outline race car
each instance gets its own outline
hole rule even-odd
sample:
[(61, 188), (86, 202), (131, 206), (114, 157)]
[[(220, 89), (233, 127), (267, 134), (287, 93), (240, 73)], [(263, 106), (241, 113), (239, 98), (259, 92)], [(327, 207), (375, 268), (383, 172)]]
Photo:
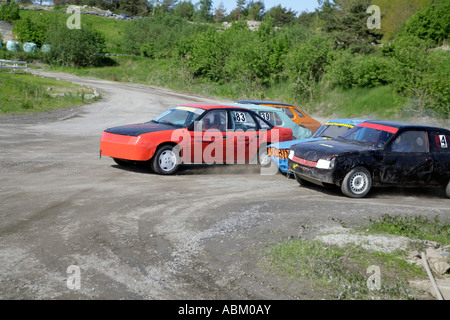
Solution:
[(343, 194), (352, 198), (361, 198), (366, 196), (373, 186), (435, 187), (444, 189), (450, 199), (450, 130), (436, 127), (401, 122), (385, 121), (365, 121), (332, 140), (311, 142), (296, 144), (290, 148), (288, 166), (301, 186), (310, 183), (321, 185), (336, 185), (340, 187)]
[(301, 126), (295, 123), (280, 109), (266, 106), (262, 105), (244, 104), (234, 103), (236, 104), (229, 104), (232, 106), (244, 107), (253, 111), (260, 115), (261, 117), (270, 123), (275, 126), (289, 128), (293, 131), (293, 139), (297, 139), (295, 140), (310, 138), (312, 134), (311, 130), (307, 129), (303, 126)]
[(336, 119), (328, 121), (323, 125), (317, 131), (312, 138), (288, 141), (272, 144), (268, 146), (268, 154), (273, 162), (277, 164), (281, 172), (286, 173), (290, 173), (288, 169), (288, 156), (290, 147), (298, 143), (327, 140), (328, 139), (335, 138), (350, 129), (366, 120), (360, 119)]
[(158, 116), (149, 122), (116, 127), (105, 129), (101, 137), (100, 148), (100, 155), (112, 157), (117, 164), (122, 165), (132, 162), (149, 162), (151, 169), (156, 173), (164, 175), (174, 174), (181, 164), (257, 163), (264, 167), (271, 163), (267, 155), (267, 145), (273, 142), (292, 140), (292, 130), (274, 126), (249, 109), (233, 106), (217, 105), (185, 104), (176, 106)]
[(293, 122), (310, 130), (314, 134), (321, 127), (321, 123), (305, 113), (298, 108), (293, 105), (285, 103), (279, 102), (270, 101), (250, 100), (241, 100), (235, 102), (237, 103), (244, 104), (248, 104), (263, 105), (275, 108), (282, 110), (285, 114), (289, 116)]

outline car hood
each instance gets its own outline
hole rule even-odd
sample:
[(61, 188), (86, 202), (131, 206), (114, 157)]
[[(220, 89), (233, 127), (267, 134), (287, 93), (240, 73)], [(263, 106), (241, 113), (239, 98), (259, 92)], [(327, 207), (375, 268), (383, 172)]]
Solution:
[(170, 130), (174, 130), (176, 127), (170, 124), (151, 122), (147, 123), (133, 124), (121, 126), (114, 127), (103, 130), (106, 132), (120, 135), (137, 136), (148, 133), (153, 132), (163, 131)]
[(365, 146), (351, 143), (347, 143), (343, 141), (335, 140), (324, 140), (320, 141), (317, 141), (301, 143), (295, 145), (290, 148), (295, 151), (295, 156), (303, 159), (316, 162), (320, 159), (324, 159), (329, 160), (337, 156), (348, 153), (352, 153), (370, 150), (370, 148)]
[(289, 149), (294, 145), (300, 143), (316, 141), (322, 141), (326, 139), (324, 138), (310, 138), (306, 139), (296, 140), (286, 141), (272, 144), (268, 147), (271, 147), (279, 149)]

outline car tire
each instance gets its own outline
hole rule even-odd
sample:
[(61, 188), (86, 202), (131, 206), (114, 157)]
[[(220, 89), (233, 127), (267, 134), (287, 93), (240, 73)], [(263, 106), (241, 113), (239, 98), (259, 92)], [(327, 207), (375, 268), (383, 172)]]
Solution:
[(169, 175), (173, 174), (178, 170), (180, 163), (180, 154), (178, 146), (166, 145), (162, 145), (164, 146), (159, 147), (155, 153), (151, 161), (151, 167), (154, 172), (161, 175)]
[(303, 179), (295, 173), (294, 172), (294, 176), (296, 180), (299, 184), (299, 185), (304, 187), (311, 186), (312, 184), (312, 183), (304, 179)]
[(343, 181), (341, 185), (341, 190), (343, 194), (351, 198), (362, 198), (366, 196), (369, 192), (371, 188), (372, 184), (372, 180), (370, 172), (366, 168), (362, 167), (357, 167), (348, 172)]
[(446, 195), (449, 199), (450, 197), (450, 179), (445, 190), (446, 191)]

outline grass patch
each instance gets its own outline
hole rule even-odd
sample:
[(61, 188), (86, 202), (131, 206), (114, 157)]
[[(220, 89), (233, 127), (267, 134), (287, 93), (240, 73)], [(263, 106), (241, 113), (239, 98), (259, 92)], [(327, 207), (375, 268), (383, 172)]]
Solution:
[(450, 244), (450, 223), (445, 222), (441, 222), (438, 216), (433, 219), (423, 216), (398, 216), (384, 215), (378, 219), (371, 219), (370, 224), (367, 230), (368, 233), (389, 234), (403, 236), (415, 239), (428, 240), (440, 243), (440, 244), (445, 245)]
[(86, 104), (88, 100), (85, 99), (85, 95), (94, 93), (92, 89), (74, 84), (69, 82), (43, 78), (27, 73), (12, 73), (0, 72), (0, 114), (27, 113), (45, 111), (57, 108), (61, 108)]
[(407, 102), (406, 99), (396, 94), (394, 90), (391, 86), (382, 86), (373, 88), (356, 88), (348, 89), (338, 88), (327, 91), (312, 102), (315, 110), (322, 113), (326, 116), (334, 115), (343, 118), (361, 117), (372, 118), (382, 118), (391, 119), (393, 118), (402, 119), (402, 110)]
[[(81, 17), (81, 28), (87, 25), (100, 32), (104, 35), (106, 42), (106, 52), (110, 53), (119, 54), (125, 53), (122, 47), (123, 39), (123, 31), (127, 23), (131, 23), (129, 21), (112, 19), (110, 18), (92, 15), (87, 15), (83, 14)], [(55, 20), (64, 23), (71, 16), (63, 12), (27, 10), (20, 10), (21, 19), (30, 18), (33, 22), (44, 21), (50, 21)]]
[[(388, 299), (403, 300), (416, 298), (414, 292), (407, 283), (413, 278), (422, 278), (427, 276), (419, 267), (405, 262), (405, 253), (390, 254), (379, 252), (371, 252), (357, 246), (340, 247), (336, 245), (327, 245), (319, 241), (311, 241), (300, 239), (292, 239), (281, 242), (267, 251), (266, 257), (268, 262), (268, 268), (277, 274), (295, 280), (310, 279), (315, 290), (326, 292), (330, 299), (356, 299), (360, 300), (375, 299)], [(367, 282), (372, 273), (368, 273), (369, 266), (376, 266), (380, 268), (381, 286), (380, 290), (370, 290)]]

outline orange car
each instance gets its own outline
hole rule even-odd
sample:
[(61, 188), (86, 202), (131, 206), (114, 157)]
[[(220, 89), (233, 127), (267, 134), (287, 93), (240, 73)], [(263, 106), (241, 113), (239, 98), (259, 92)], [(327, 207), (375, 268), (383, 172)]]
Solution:
[(301, 111), (296, 107), (292, 105), (284, 103), (278, 102), (265, 101), (245, 100), (241, 100), (236, 103), (247, 104), (252, 104), (263, 105), (276, 108), (281, 109), (290, 117), (292, 121), (298, 125), (302, 126), (312, 131), (313, 134), (320, 128), (322, 124), (318, 121), (312, 118), (305, 113)]

